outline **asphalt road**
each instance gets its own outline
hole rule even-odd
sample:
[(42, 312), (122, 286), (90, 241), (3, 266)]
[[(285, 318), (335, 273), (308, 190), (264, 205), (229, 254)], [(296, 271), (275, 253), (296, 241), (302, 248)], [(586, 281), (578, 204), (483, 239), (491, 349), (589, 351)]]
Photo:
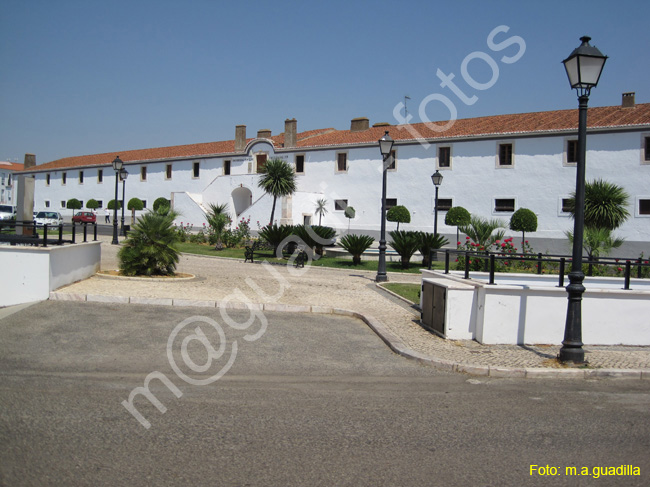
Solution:
[[(39, 303), (0, 319), (0, 484), (10, 486), (143, 486), (147, 485), (210, 486), (611, 485), (649, 485), (650, 470), (650, 383), (637, 380), (525, 380), (480, 378), (441, 372), (394, 355), (361, 321), (340, 316), (235, 312), (222, 316), (218, 310), (58, 302)], [(639, 468), (641, 476), (595, 477), (567, 477), (565, 467), (615, 467), (628, 464)], [(147, 428), (121, 404), (156, 370), (169, 384), (153, 378), (148, 387), (164, 412), (159, 411), (144, 395), (136, 395), (131, 404), (151, 427)], [(530, 465), (557, 467), (558, 476), (530, 475)]]

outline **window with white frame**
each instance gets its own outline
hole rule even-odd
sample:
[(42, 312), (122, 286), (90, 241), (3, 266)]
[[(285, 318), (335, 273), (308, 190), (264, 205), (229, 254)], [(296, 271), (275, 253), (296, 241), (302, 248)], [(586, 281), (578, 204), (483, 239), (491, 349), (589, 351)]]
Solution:
[(641, 163), (650, 164), (650, 135), (645, 133), (642, 137)]
[(565, 142), (564, 161), (563, 161), (565, 165), (573, 165), (577, 164), (578, 152), (578, 139), (567, 139)]
[(347, 152), (337, 152), (336, 155), (336, 172), (347, 172), (348, 168), (348, 156)]
[(62, 185), (66, 185), (67, 179), (67, 173), (62, 171), (61, 180)]
[(303, 154), (299, 154), (295, 155), (295, 170), (296, 174), (304, 174), (305, 170), (304, 164), (305, 162), (305, 155)]
[(494, 212), (498, 213), (509, 212), (515, 212), (515, 198), (494, 198)]
[(147, 179), (147, 167), (145, 166), (141, 166), (140, 171), (140, 180), (142, 181), (146, 181)]
[(84, 173), (83, 171), (79, 171), (78, 178), (79, 184), (83, 184), (84, 182)]
[(172, 164), (166, 164), (165, 169), (165, 179), (167, 180), (171, 180), (172, 178)]
[(436, 169), (451, 169), (451, 146), (439, 146), (437, 156), (438, 154)]
[(637, 201), (638, 201), (638, 216), (650, 216), (650, 197), (639, 197)]
[(441, 211), (448, 211), (453, 205), (453, 200), (450, 198), (438, 198), (438, 210)]
[(49, 200), (45, 200), (44, 203), (44, 207), (46, 208), (50, 208), (50, 202)]
[(231, 173), (231, 161), (229, 160), (225, 160), (223, 163), (223, 175), (230, 175)]
[(194, 179), (198, 179), (200, 176), (200, 163), (199, 161), (195, 161), (194, 163), (193, 161), (193, 177)]
[(335, 211), (345, 211), (348, 205), (348, 200), (346, 199), (336, 199), (334, 202), (334, 207)]
[(102, 169), (98, 169), (97, 172), (97, 183), (99, 184), (103, 183), (103, 171)]
[(514, 144), (509, 142), (507, 143), (499, 143), (497, 147), (497, 167), (502, 168), (510, 168), (514, 166)]
[(66, 207), (66, 202), (65, 200), (61, 200), (60, 203), (60, 208), (65, 209)]

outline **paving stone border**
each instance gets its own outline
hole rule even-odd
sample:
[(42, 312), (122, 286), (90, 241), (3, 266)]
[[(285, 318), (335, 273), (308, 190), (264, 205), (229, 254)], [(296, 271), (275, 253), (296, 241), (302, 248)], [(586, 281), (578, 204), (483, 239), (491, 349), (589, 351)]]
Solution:
[(50, 293), (49, 300), (98, 302), (105, 303), (160, 305), (164, 306), (201, 307), (236, 309), (252, 309), (269, 311), (330, 314), (353, 317), (361, 320), (380, 337), (389, 348), (398, 355), (441, 370), (478, 376), (502, 378), (559, 379), (631, 379), (650, 380), (650, 369), (619, 369), (605, 368), (599, 369), (577, 368), (541, 368), (531, 367), (515, 368), (491, 366), (471, 365), (440, 359), (419, 353), (408, 347), (405, 343), (378, 320), (371, 316), (349, 310), (324, 306), (297, 305), (277, 303), (240, 303), (234, 302), (220, 303), (216, 301), (167, 298), (157, 298), (93, 295), (63, 293), (54, 291)]

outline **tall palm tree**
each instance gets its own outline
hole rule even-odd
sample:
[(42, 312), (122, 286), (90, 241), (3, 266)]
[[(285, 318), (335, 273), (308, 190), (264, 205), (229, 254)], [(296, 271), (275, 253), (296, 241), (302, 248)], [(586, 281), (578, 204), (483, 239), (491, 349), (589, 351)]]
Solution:
[(328, 213), (328, 211), (326, 207), (327, 203), (327, 200), (323, 198), (324, 199), (321, 199), (317, 200), (315, 213), (319, 216), (319, 221), (318, 225), (321, 226), (321, 224), (322, 216)]
[(263, 169), (258, 182), (258, 186), (268, 194), (273, 196), (273, 202), (269, 225), (272, 225), (277, 199), (279, 197), (293, 194), (297, 190), (296, 176), (291, 165), (282, 159), (276, 158), (268, 160)]
[[(585, 183), (585, 190), (584, 215), (584, 223), (585, 227), (596, 228), (605, 228), (611, 230), (616, 229), (629, 218), (630, 214), (626, 207), (629, 205), (629, 196), (623, 188), (615, 184), (600, 179)], [(575, 192), (573, 192), (568, 202), (569, 210), (571, 214), (575, 217)]]

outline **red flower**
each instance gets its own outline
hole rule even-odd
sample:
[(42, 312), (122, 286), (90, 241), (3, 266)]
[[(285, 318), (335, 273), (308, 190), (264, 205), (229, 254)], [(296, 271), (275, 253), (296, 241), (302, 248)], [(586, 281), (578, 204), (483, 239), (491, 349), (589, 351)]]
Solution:
[(461, 245), (461, 242), (459, 241), (458, 240), (457, 245)]
[(619, 267), (617, 268), (618, 272), (621, 272), (623, 270), (621, 269), (623, 268)]
[(471, 238), (468, 236), (466, 236), (466, 240), (469, 240)]
[(503, 249), (504, 248), (506, 247), (506, 243), (502, 243), (501, 245)]

